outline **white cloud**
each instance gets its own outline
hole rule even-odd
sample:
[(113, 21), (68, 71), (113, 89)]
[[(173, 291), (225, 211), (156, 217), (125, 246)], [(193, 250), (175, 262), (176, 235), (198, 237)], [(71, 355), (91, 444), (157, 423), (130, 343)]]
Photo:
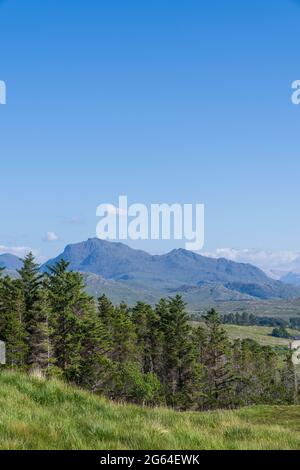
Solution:
[(74, 215), (76, 216), (67, 217), (63, 217), (61, 220), (62, 223), (68, 225), (82, 225), (86, 224), (86, 221), (84, 217), (79, 215)]
[(11, 247), (3, 245), (0, 245), (0, 254), (11, 254), (20, 258), (22, 258), (24, 257), (30, 252), (37, 254), (37, 251), (29, 247), (21, 246), (17, 246)]
[(202, 253), (203, 255), (218, 258), (226, 258), (237, 262), (253, 264), (261, 269), (274, 278), (279, 278), (286, 273), (293, 270), (293, 266), (300, 255), (300, 252), (288, 251), (282, 251), (276, 252), (261, 250), (241, 249), (241, 250), (230, 248), (219, 248), (212, 252)]
[(54, 242), (58, 240), (59, 239), (58, 235), (54, 232), (47, 232), (43, 238), (43, 241), (46, 242)]

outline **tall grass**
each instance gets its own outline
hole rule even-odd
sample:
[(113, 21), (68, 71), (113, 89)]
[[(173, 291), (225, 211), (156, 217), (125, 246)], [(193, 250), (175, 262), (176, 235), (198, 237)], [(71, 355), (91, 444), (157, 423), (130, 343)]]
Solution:
[(0, 449), (101, 449), (105, 450), (120, 449), (151, 449), (155, 450), (196, 449), (300, 449), (300, 407), (259, 406), (235, 411), (225, 411), (201, 413), (180, 413), (166, 409), (151, 409), (112, 403), (104, 399), (56, 381), (47, 381), (28, 377), (18, 373), (0, 372)]

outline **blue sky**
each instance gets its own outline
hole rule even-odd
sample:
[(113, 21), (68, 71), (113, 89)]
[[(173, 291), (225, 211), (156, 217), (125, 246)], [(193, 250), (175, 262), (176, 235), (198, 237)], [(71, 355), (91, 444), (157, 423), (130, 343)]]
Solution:
[[(276, 252), (300, 252), (299, 184), (300, 164), (299, 151), (300, 107), (291, 104), (291, 82), (300, 78), (299, 43), (300, 2), (294, 0), (214, 0), (206, 1), (192, 0), (112, 1), (72, 0), (5, 0), (0, 3), (0, 78), (7, 84), (7, 106), (0, 106), (0, 156), (1, 160), (0, 243), (2, 251), (18, 247), (33, 247), (41, 256), (48, 257), (60, 252), (66, 243), (80, 241), (95, 235), (97, 205), (104, 202), (116, 203), (120, 194), (128, 194), (129, 202), (156, 203), (162, 202), (201, 203), (206, 204), (206, 240), (204, 252), (214, 252), (221, 247)], [(171, 242), (140, 242), (133, 244), (157, 253), (179, 245)], [(56, 233), (58, 240), (46, 241), (46, 232)]]

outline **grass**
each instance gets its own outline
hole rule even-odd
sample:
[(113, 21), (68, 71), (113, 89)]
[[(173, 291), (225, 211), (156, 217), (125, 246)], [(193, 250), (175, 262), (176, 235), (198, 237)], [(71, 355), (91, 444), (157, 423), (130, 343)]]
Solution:
[[(262, 345), (267, 345), (275, 347), (278, 346), (284, 346), (288, 347), (291, 341), (290, 339), (272, 337), (271, 334), (274, 328), (275, 327), (251, 326), (227, 325), (223, 325), (228, 334), (231, 339), (244, 339), (248, 338), (256, 341)], [(287, 329), (290, 335), (295, 336), (299, 335), (299, 331)]]
[(129, 405), (115, 404), (105, 399), (56, 381), (47, 381), (28, 377), (21, 374), (3, 371), (0, 375), (0, 449), (97, 449), (101, 450), (124, 449), (160, 450), (215, 449), (300, 449), (300, 407), (268, 406), (251, 407), (239, 410), (198, 413), (180, 413), (166, 409), (150, 409)]
[[(251, 339), (256, 341), (260, 344), (264, 346), (278, 347), (287, 349), (292, 339), (278, 338), (271, 336), (274, 327), (252, 326), (245, 326), (225, 324), (224, 323), (223, 327), (226, 331), (230, 339)], [(293, 336), (299, 336), (299, 331), (290, 329), (286, 330)], [(194, 321), (190, 322), (195, 326), (201, 325), (203, 323)]]

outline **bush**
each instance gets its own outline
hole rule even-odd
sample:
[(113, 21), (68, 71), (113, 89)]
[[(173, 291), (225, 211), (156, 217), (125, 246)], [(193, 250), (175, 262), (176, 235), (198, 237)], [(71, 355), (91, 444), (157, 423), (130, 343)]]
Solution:
[(159, 380), (155, 374), (149, 373), (144, 374), (141, 372), (139, 364), (131, 362), (127, 362), (121, 367), (120, 376), (120, 384), (122, 388), (122, 396), (127, 400), (137, 404), (141, 404), (151, 406), (161, 404), (163, 403), (162, 394), (162, 388)]

